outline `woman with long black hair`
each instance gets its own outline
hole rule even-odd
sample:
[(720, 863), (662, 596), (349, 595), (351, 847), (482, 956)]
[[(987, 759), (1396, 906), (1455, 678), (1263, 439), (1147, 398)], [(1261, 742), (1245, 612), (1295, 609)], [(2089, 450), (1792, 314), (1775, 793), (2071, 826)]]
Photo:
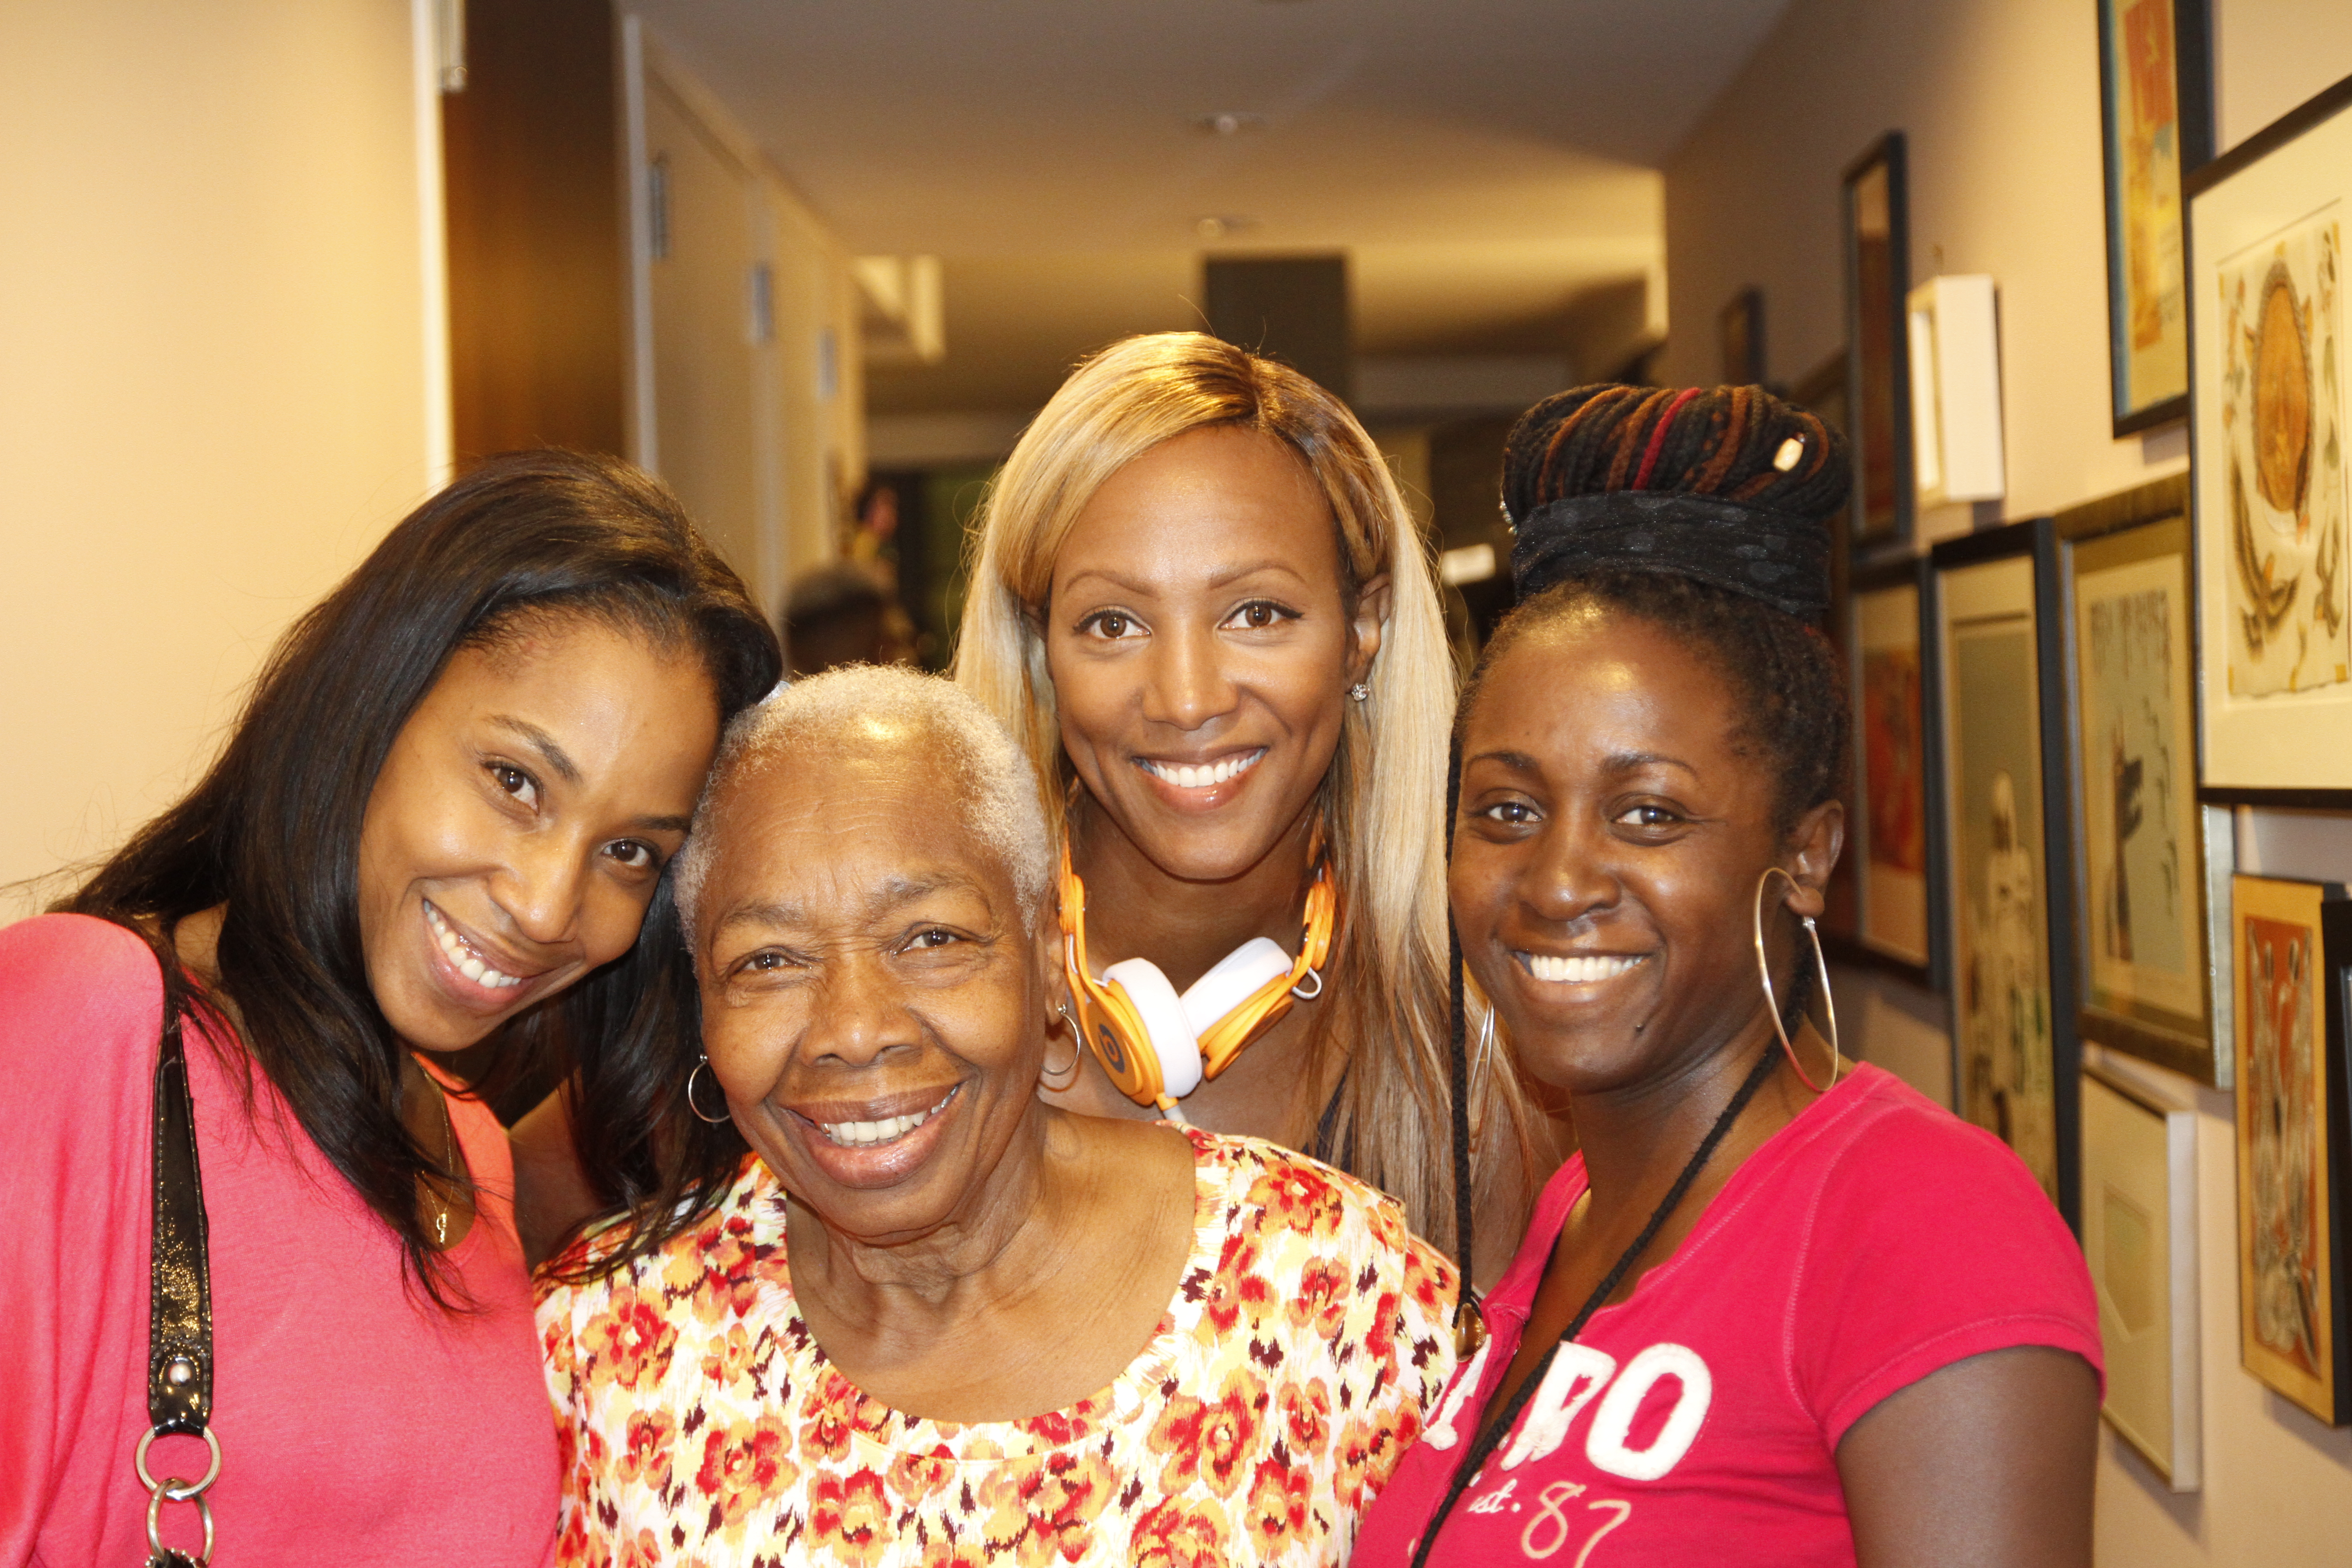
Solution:
[[(549, 452), (483, 465), (414, 512), (277, 647), (216, 763), (188, 795), (145, 827), (52, 913), (0, 931), (0, 1066), (11, 1090), (0, 1177), (9, 1260), (0, 1285), (0, 1563), (128, 1562), (168, 1551), (244, 1563), (541, 1563), (552, 1547), (557, 1463), (499, 1126), (435, 1060), (497, 1037), (505, 1056), (580, 1069), (585, 1126), (654, 1125), (667, 1083), (628, 1066), (691, 1027), (690, 984), (666, 883), (723, 724), (775, 681), (780, 654), (762, 616), (659, 484), (618, 462)], [(600, 1151), (598, 1181), (615, 1191), (659, 1190), (700, 1155), (636, 1137)]]
[(1530, 411), (1510, 438), (1503, 480), (1521, 601), (1487, 647), (1457, 716), (1448, 891), (1462, 962), (1495, 1005), (1523, 1069), (1567, 1094), (1581, 1147), (1545, 1188), (1514, 1260), (1485, 1304), (1491, 1332), (1363, 1524), (1357, 1568), (1551, 1561), (1580, 1565), (1738, 1562), (1874, 1568), (1949, 1563), (2087, 1565), (2102, 1350), (2084, 1258), (2031, 1173), (2011, 1151), (1870, 1065), (1847, 1062), (1804, 1018), (1803, 992), (1826, 968), (1809, 934), (1841, 846), (1847, 717), (1840, 664), (1813, 622), (1827, 606), (1828, 517), (1848, 493), (1842, 444), (1814, 417), (1752, 387), (1676, 391), (1609, 386), (1566, 392)]

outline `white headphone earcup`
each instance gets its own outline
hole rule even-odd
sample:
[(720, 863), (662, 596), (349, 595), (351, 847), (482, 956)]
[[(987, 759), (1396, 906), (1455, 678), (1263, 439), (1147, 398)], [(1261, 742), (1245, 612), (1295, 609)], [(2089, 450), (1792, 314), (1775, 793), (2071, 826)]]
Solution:
[(1271, 939), (1258, 936), (1236, 948), (1184, 993), (1180, 1001), (1196, 1039), (1276, 977), (1287, 975), (1294, 964), (1291, 956)]
[(1103, 971), (1103, 981), (1118, 984), (1143, 1021), (1159, 1060), (1164, 1093), (1178, 1100), (1191, 1093), (1202, 1082), (1203, 1065), (1196, 1034), (1187, 1016), (1187, 1007), (1162, 972), (1148, 960), (1138, 958), (1111, 964)]

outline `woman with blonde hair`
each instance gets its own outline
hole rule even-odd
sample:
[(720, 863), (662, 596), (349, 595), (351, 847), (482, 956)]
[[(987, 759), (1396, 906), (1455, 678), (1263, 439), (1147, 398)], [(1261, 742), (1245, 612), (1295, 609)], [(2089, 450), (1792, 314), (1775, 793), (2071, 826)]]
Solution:
[[(1064, 868), (1062, 921), (1074, 1003), (1066, 1020), (1087, 1046), (1054, 1097), (1076, 1110), (1169, 1118), (1275, 1140), (1321, 1156), (1402, 1198), (1416, 1231), (1457, 1249), (1474, 1229), (1499, 1241), (1516, 1233), (1536, 1171), (1540, 1121), (1496, 1051), (1470, 1053), (1468, 1093), (1449, 1092), (1447, 963), (1440, 826), (1454, 678), (1428, 552), (1375, 446), (1340, 401), (1297, 372), (1201, 333), (1160, 333), (1118, 342), (1079, 368), (1030, 426), (991, 489), (978, 529), (954, 677), (1019, 738), (1037, 769)], [(1466, 1106), (1475, 1152), (1449, 1169), (1448, 1104)]]

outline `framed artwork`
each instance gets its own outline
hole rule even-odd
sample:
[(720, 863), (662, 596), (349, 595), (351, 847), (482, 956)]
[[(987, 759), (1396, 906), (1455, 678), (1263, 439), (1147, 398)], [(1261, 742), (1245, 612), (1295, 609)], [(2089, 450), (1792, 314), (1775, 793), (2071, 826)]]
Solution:
[(2054, 531), (2046, 519), (1945, 541), (1933, 552), (1944, 808), (1941, 889), (1949, 944), (1956, 1110), (2009, 1142), (2078, 1231), (2079, 1074), (2074, 1021), (2063, 684)]
[(1760, 289), (1751, 287), (1739, 291), (1722, 310), (1718, 319), (1722, 384), (1731, 385), (1760, 384), (1764, 379), (1765, 366), (1763, 299)]
[(2187, 475), (2176, 475), (2055, 517), (2068, 585), (2074, 842), (2075, 846), (2077, 1027), (2082, 1038), (2145, 1058), (2209, 1083), (2227, 1080), (2212, 1037), (2205, 899), (2204, 812), (2195, 795), (2191, 560)]
[(2347, 1332), (2340, 1183), (2345, 1170), (2345, 1017), (2352, 911), (2340, 885), (2241, 875), (2232, 878), (2242, 1362), (2260, 1381), (2323, 1422), (2335, 1426), (2352, 1421), (2352, 1335)]
[(1842, 955), (1894, 972), (1922, 987), (1933, 986), (1935, 950), (1929, 895), (1931, 773), (1926, 707), (1929, 663), (1923, 644), (1923, 563), (1906, 560), (1856, 572), (1849, 613), (1854, 773), (1846, 858), (1855, 868), (1856, 918), (1853, 951)]
[(1910, 284), (1903, 134), (1890, 132), (1844, 172), (1843, 188), (1843, 242), (1850, 387), (1853, 421), (1850, 438), (1855, 489), (1853, 536), (1858, 548), (1909, 539), (1914, 510), (1910, 443), (1912, 420), (1906, 303)]
[(2190, 175), (2189, 185), (2194, 384), (2190, 430), (2198, 555), (2202, 701), (2201, 775), (2209, 799), (2249, 804), (2352, 806), (2352, 520), (2347, 509), (2342, 271), (2347, 216), (2352, 210), (2352, 79)]
[(2189, 365), (2187, 279), (2181, 206), (2181, 178), (2205, 163), (2211, 154), (2212, 120), (2208, 0), (2097, 0), (2105, 158), (2113, 433), (2116, 437), (2187, 416)]
[(2163, 1102), (2120, 1076), (2091, 1067), (2083, 1074), (2083, 1245), (2095, 1287), (2106, 1363), (2106, 1389), (2102, 1413), (2110, 1426), (2177, 1492), (2196, 1491), (2201, 1484), (2201, 1404), (2199, 1313), (2197, 1118), (2194, 1109)]

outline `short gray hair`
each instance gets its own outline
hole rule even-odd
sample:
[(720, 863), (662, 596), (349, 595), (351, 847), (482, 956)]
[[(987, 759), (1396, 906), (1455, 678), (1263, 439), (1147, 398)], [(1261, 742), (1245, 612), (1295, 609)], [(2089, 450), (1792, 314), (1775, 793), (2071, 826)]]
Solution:
[(894, 731), (910, 731), (927, 741), (940, 776), (961, 785), (958, 803), (976, 837), (998, 858), (1014, 887), (1024, 920), (1034, 921), (1051, 882), (1051, 855), (1042, 807), (1029, 760), (1003, 728), (974, 699), (948, 679), (899, 666), (856, 665), (780, 685), (730, 723), (696, 810), (688, 838), (673, 868), (673, 892), (689, 942), (694, 939), (696, 908), (715, 847), (710, 831), (714, 803), (735, 777), (791, 750), (859, 736), (878, 740)]

